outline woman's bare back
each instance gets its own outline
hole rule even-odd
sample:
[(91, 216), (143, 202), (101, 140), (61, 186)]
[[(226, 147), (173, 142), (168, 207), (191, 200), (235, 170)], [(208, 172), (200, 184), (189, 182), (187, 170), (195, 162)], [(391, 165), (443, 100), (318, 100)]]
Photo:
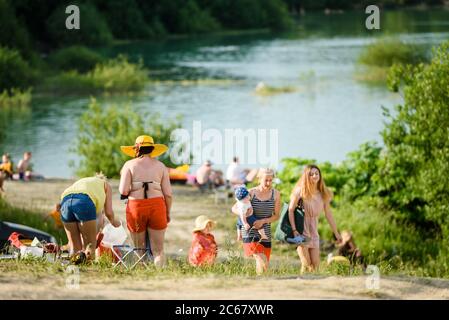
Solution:
[(144, 183), (146, 182), (148, 186), (147, 194), (147, 198), (151, 198), (163, 196), (171, 195), (171, 188), (167, 169), (163, 163), (153, 158), (146, 156), (134, 159), (133, 159), (126, 162), (121, 171), (121, 177), (119, 189), (120, 193), (126, 195), (131, 199), (145, 199), (145, 192)]

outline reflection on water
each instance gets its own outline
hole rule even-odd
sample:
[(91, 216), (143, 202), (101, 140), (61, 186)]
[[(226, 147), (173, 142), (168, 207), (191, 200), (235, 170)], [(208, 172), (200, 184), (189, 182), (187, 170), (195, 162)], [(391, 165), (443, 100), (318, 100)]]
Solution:
[[(125, 44), (99, 49), (104, 55), (113, 56), (119, 52), (126, 53), (132, 58), (142, 57), (151, 72), (151, 79), (159, 81), (147, 87), (143, 95), (135, 97), (98, 97), (99, 102), (112, 103), (125, 103), (132, 99), (134, 107), (141, 111), (158, 111), (167, 119), (182, 113), (185, 127), (190, 130), (194, 121), (201, 121), (203, 129), (216, 128), (223, 131), (227, 128), (279, 129), (279, 157), (298, 156), (336, 162), (344, 159), (345, 155), (367, 140), (380, 140), (379, 133), (383, 125), (381, 106), (390, 107), (401, 102), (400, 96), (389, 92), (384, 88), (367, 86), (354, 80), (355, 62), (361, 49), (375, 37), (384, 34), (395, 34), (402, 39), (430, 47), (447, 39), (449, 35), (449, 11), (433, 11), (393, 12), (382, 14), (381, 30), (368, 32), (364, 27), (365, 14), (349, 13), (333, 15), (307, 15), (302, 17), (297, 32), (279, 35), (268, 34), (229, 36), (207, 36)], [(75, 143), (77, 120), (88, 104), (89, 97), (57, 97), (34, 95), (31, 108), (26, 112), (0, 112), (0, 151), (11, 153), (16, 164), (22, 152), (29, 150), (33, 152), (34, 169), (47, 176), (70, 177), (73, 170), (67, 165), (70, 159), (77, 160), (76, 155), (68, 153), (68, 149)], [(261, 81), (270, 86), (295, 88), (294, 92), (263, 97), (254, 94), (254, 88)]]

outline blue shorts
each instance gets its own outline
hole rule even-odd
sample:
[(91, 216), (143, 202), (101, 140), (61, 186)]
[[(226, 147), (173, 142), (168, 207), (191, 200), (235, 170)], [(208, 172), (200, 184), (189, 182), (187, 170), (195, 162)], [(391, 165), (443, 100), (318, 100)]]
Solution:
[[(246, 218), (248, 224), (249, 224), (252, 228), (253, 226), (255, 222), (255, 221), (260, 220), (254, 216), (254, 214)], [(243, 222), (241, 220), (239, 216), (238, 219), (236, 226), (240, 228), (242, 225), (243, 227)]]
[(96, 208), (93, 202), (89, 196), (86, 194), (77, 193), (79, 194), (70, 194), (64, 197), (61, 203), (61, 220), (66, 223), (75, 222), (83, 222), (87, 221), (96, 220)]

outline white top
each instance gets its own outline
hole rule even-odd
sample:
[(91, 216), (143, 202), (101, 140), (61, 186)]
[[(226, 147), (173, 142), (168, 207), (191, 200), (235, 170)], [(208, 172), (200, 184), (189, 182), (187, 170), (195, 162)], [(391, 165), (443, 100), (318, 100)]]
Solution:
[(237, 208), (239, 212), (239, 214), (246, 214), (249, 208), (253, 207), (252, 206), (250, 202), (246, 203), (241, 201), (237, 201)]
[(240, 180), (242, 175), (243, 171), (242, 167), (237, 163), (235, 162), (233, 162), (228, 166), (226, 174), (226, 179), (230, 181), (235, 180)]

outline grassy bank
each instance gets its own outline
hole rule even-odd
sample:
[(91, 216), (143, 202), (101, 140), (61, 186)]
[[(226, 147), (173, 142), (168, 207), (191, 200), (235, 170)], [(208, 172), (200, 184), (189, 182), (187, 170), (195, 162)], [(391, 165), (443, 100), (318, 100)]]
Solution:
[[(127, 93), (140, 92), (149, 80), (148, 71), (143, 65), (142, 59), (135, 63), (130, 62), (126, 56), (120, 55), (116, 58), (104, 61), (96, 62), (96, 58), (89, 56), (82, 57), (73, 52), (64, 60), (78, 61), (79, 70), (73, 69), (56, 73), (53, 77), (49, 77), (42, 85), (39, 89), (43, 91), (51, 91), (84, 94), (107, 93)], [(61, 69), (68, 69), (69, 66), (62, 65)]]
[[(449, 278), (448, 267), (433, 258), (425, 263), (413, 258), (420, 254), (424, 255), (425, 247), (409, 240), (418, 235), (414, 232), (391, 238), (391, 233), (395, 227), (386, 218), (380, 225), (373, 211), (367, 210), (360, 212), (351, 206), (345, 207), (334, 208), (334, 215), (340, 229), (347, 228), (353, 231), (356, 242), (366, 257), (368, 263), (376, 265), (382, 275), (406, 275), (411, 276)], [(90, 278), (111, 280), (116, 279), (146, 278), (217, 277), (255, 277), (254, 260), (244, 258), (241, 243), (235, 241), (235, 216), (231, 214), (222, 212), (218, 208), (216, 213), (210, 211), (210, 216), (219, 221), (216, 232), (221, 235), (218, 239), (220, 252), (218, 262), (213, 266), (201, 268), (194, 268), (188, 264), (186, 259), (187, 251), (179, 252), (173, 250), (168, 256), (167, 265), (163, 270), (158, 270), (152, 265), (146, 267), (142, 266), (132, 270), (127, 270), (123, 268), (112, 268), (112, 261), (106, 256), (101, 257), (98, 262), (92, 265), (81, 266), (81, 272)], [(0, 199), (0, 219), (26, 225), (43, 230), (55, 236), (61, 244), (66, 242), (65, 231), (55, 228), (52, 221), (44, 221), (44, 213), (34, 212), (27, 209), (16, 208)], [(276, 277), (292, 277), (299, 275), (300, 263), (294, 246), (283, 244), (273, 240), (270, 269), (263, 277), (271, 278)], [(19, 261), (0, 261), (0, 268), (1, 272), (28, 273), (32, 269), (35, 275), (43, 274), (64, 275), (65, 268), (58, 264), (54, 264), (38, 259), (27, 259)], [(357, 276), (364, 275), (360, 266), (351, 271), (347, 265), (327, 265), (326, 260), (327, 251), (321, 251), (321, 265), (315, 276)], [(196, 211), (191, 204), (191, 196), (181, 196), (176, 199), (179, 205), (188, 216), (178, 215), (175, 221), (181, 222), (193, 220), (190, 211)], [(408, 248), (409, 259), (403, 259), (402, 255), (407, 252), (397, 252), (396, 256), (388, 256), (384, 253), (394, 246), (401, 248)], [(330, 231), (326, 221), (320, 221), (320, 233), (323, 240), (331, 240)], [(169, 237), (165, 241), (177, 247), (182, 247), (185, 243), (190, 234), (188, 230), (181, 231), (187, 239), (182, 241)], [(213, 200), (207, 198), (204, 205), (211, 208), (209, 203)], [(273, 223), (272, 228), (276, 228), (277, 223)], [(169, 228), (178, 228), (175, 225)]]
[(422, 62), (429, 62), (426, 49), (418, 45), (407, 43), (395, 38), (382, 38), (364, 47), (357, 60), (358, 64), (354, 79), (368, 84), (379, 85), (386, 85), (386, 82), (389, 68), (395, 64), (404, 65), (410, 64), (412, 65), (416, 65)]
[(54, 236), (57, 240), (59, 244), (63, 244), (67, 243), (67, 238), (64, 230), (57, 228), (51, 218), (47, 220), (45, 219), (47, 213), (41, 212), (37, 212), (26, 209), (18, 208), (11, 205), (4, 200), (5, 199), (0, 198), (0, 220), (24, 225), (41, 230), (50, 234)]
[(15, 107), (26, 107), (30, 105), (32, 95), (31, 93), (31, 89), (24, 90), (20, 90), (14, 88), (9, 91), (8, 90), (4, 90), (0, 95), (0, 107), (8, 108)]

